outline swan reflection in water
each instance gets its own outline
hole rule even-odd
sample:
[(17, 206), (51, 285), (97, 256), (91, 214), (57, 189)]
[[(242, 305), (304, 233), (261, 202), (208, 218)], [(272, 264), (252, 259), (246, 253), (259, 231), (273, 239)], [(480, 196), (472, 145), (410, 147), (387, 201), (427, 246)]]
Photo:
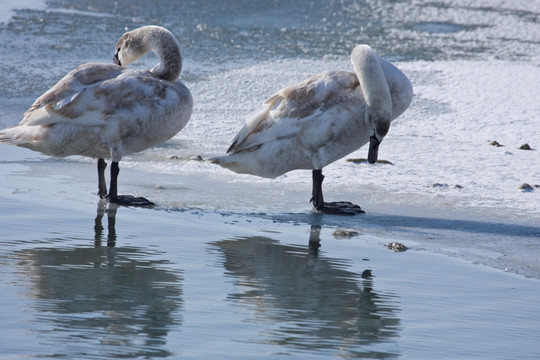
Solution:
[(226, 275), (234, 278), (239, 291), (228, 295), (228, 299), (244, 306), (250, 311), (250, 318), (246, 321), (265, 324), (265, 330), (261, 331), (247, 342), (275, 344), (305, 351), (331, 354), (347, 358), (397, 358), (400, 353), (388, 350), (389, 346), (399, 334), (400, 324), (396, 295), (379, 293), (374, 290), (371, 271), (367, 270), (360, 274), (347, 270), (348, 265), (346, 260), (326, 258), (318, 254), (320, 227), (312, 226), (309, 247), (284, 245), (271, 238), (258, 236), (233, 238), (211, 244), (221, 252)]
[(112, 203), (107, 207), (106, 203), (103, 199), (98, 204), (97, 214), (95, 219), (94, 232), (95, 246), (102, 246), (102, 240), (104, 233), (104, 228), (102, 224), (102, 220), (105, 214), (107, 214), (107, 225), (108, 223), (107, 232), (107, 247), (114, 247), (116, 244), (116, 216), (118, 208), (117, 204)]
[[(159, 260), (160, 255), (147, 248), (125, 247), (112, 247), (111, 241), (116, 240), (114, 225), (116, 208), (105, 209), (102, 203), (95, 221), (95, 247), (52, 247), (21, 250), (16, 255), (22, 268), (21, 274), (31, 279), (30, 296), (35, 299), (37, 322), (44, 324), (40, 336), (47, 340), (54, 352), (43, 357), (84, 358), (89, 351), (102, 358), (121, 356), (127, 358), (167, 357), (173, 355), (165, 349), (168, 332), (182, 323), (181, 311), (183, 306), (181, 283), (183, 281), (181, 271), (171, 270), (167, 261)], [(100, 246), (103, 228), (100, 222), (105, 212), (108, 218), (108, 247)]]

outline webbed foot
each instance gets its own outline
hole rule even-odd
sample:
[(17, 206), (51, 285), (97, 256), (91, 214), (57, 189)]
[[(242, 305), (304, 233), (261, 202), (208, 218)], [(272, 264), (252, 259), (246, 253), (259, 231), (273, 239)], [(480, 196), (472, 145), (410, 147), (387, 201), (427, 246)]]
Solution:
[(108, 199), (110, 203), (114, 203), (119, 205), (128, 206), (151, 207), (155, 206), (155, 204), (147, 199), (143, 197), (135, 197), (131, 195), (118, 195), (115, 197), (111, 198), (111, 196), (107, 196), (107, 200)]
[(350, 202), (338, 201), (340, 202), (324, 202), (322, 206), (319, 206), (318, 211), (325, 214), (346, 215), (352, 216), (350, 215), (362, 214), (366, 212), (361, 209), (361, 207), (357, 205)]

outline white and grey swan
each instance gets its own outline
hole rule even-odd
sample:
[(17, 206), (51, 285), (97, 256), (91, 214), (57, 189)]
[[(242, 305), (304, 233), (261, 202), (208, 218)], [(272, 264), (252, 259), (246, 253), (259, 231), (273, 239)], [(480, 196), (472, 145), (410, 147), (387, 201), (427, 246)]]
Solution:
[[(54, 86), (38, 98), (25, 113), (22, 121), (16, 126), (0, 130), (0, 142), (23, 147), (56, 157), (80, 155), (98, 159), (98, 195), (113, 203), (136, 206), (154, 205), (148, 199), (127, 195), (118, 195), (117, 182), (120, 161), (124, 155), (141, 151), (172, 138), (185, 126), (190, 119), (193, 105), (191, 93), (185, 85), (177, 79), (181, 71), (182, 59), (179, 44), (171, 32), (159, 26), (146, 26), (124, 33), (116, 43), (114, 64), (90, 63), (81, 65), (69, 73)], [(159, 63), (150, 71), (128, 69), (124, 67), (151, 51), (159, 57)], [(104, 174), (106, 166), (105, 157), (112, 159), (110, 185), (108, 193)]]
[(349, 202), (325, 202), (322, 194), (323, 167), (351, 153), (369, 142), (368, 162), (373, 163), (377, 161), (379, 145), (389, 130), (390, 123), (407, 109), (413, 99), (413, 90), (409, 79), (396, 67), (378, 55), (367, 45), (357, 45), (350, 56), (355, 72), (339, 71), (328, 71), (314, 76), (300, 83), (283, 88), (264, 102), (264, 108), (254, 116), (249, 119), (233, 140), (225, 156), (211, 157), (210, 161), (238, 173), (244, 173), (269, 178), (274, 178), (295, 169), (312, 169), (313, 188), (311, 201), (316, 209), (322, 213), (343, 214), (364, 213), (360, 207)]

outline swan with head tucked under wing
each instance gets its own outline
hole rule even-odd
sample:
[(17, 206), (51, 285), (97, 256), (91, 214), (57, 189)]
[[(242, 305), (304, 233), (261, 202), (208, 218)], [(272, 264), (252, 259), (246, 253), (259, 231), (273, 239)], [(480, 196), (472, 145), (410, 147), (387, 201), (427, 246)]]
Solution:
[(249, 119), (233, 140), (225, 156), (214, 157), (209, 160), (233, 171), (269, 178), (274, 178), (295, 169), (312, 169), (313, 188), (311, 201), (317, 210), (324, 213), (341, 214), (363, 213), (360, 207), (349, 202), (324, 202), (322, 190), (322, 168), (369, 143), (368, 161), (373, 164), (377, 159), (379, 145), (389, 130), (390, 123), (405, 111), (412, 101), (413, 93), (411, 82), (399, 69), (378, 55), (367, 45), (357, 45), (350, 56), (355, 72), (339, 71), (328, 71), (314, 76), (300, 83), (283, 88), (265, 102), (262, 110)]
[[(98, 195), (114, 203), (137, 206), (154, 205), (146, 198), (117, 194), (118, 163), (124, 155), (141, 151), (172, 138), (186, 125), (191, 116), (193, 102), (191, 94), (187, 87), (177, 79), (181, 71), (182, 61), (179, 44), (171, 32), (159, 26), (145, 26), (122, 34), (116, 45), (114, 64), (94, 63), (83, 64), (69, 73), (54, 86), (38, 98), (24, 116), (23, 120), (16, 126), (0, 130), (0, 142), (24, 147), (57, 157), (80, 155), (98, 159)], [(148, 52), (154, 52), (159, 58), (159, 64), (149, 71), (124, 68)], [(106, 157), (112, 160), (109, 193), (105, 181)]]

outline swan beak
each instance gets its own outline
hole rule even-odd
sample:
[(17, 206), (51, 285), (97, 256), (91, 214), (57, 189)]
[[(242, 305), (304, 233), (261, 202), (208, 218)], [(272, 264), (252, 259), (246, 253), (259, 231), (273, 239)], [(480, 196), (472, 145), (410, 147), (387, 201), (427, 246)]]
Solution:
[(113, 60), (114, 64), (121, 66), (122, 66), (120, 60), (118, 56), (118, 54), (117, 52), (114, 56)]
[(378, 157), (378, 151), (381, 140), (380, 142), (374, 134), (370, 138), (369, 148), (368, 155), (368, 163), (373, 164), (377, 161)]

